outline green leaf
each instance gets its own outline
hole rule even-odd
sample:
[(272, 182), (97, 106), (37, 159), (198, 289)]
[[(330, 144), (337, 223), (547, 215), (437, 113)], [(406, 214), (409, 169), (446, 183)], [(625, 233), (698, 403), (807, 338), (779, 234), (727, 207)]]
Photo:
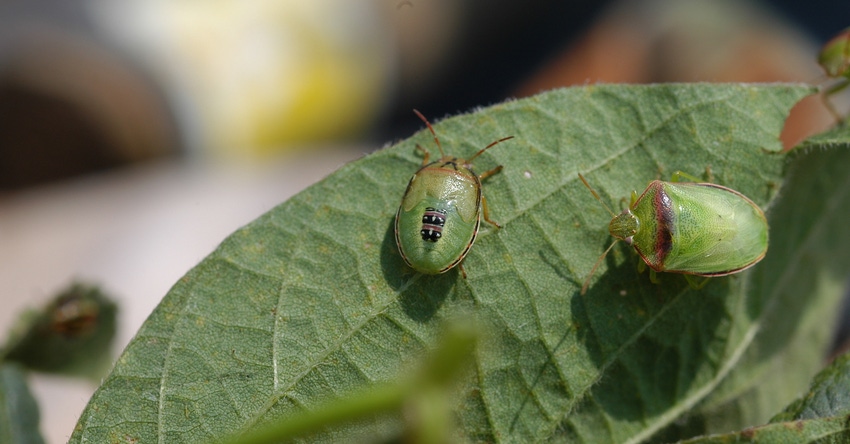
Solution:
[(364, 390), (346, 395), (343, 399), (335, 398), (314, 410), (295, 415), (246, 434), (237, 434), (224, 442), (230, 444), (265, 444), (291, 440), (296, 437), (328, 427), (380, 414), (398, 413), (404, 409), (407, 416), (412, 416), (414, 425), (408, 433), (406, 442), (443, 444), (448, 440), (448, 402), (453, 397), (451, 392), (460, 372), (470, 363), (474, 346), (481, 334), (475, 326), (466, 320), (462, 323), (457, 321), (447, 326), (446, 333), (435, 351), (425, 356), (419, 370), (409, 378), (402, 378), (397, 382), (380, 386), (371, 386)]
[(839, 125), (831, 130), (811, 137), (801, 143), (799, 148), (803, 150), (837, 148), (845, 148), (850, 147), (850, 126), (846, 125)]
[(25, 375), (18, 366), (11, 364), (0, 364), (0, 444), (40, 444), (45, 443), (39, 431), (39, 412), (37, 403), (30, 392), (26, 382)]
[(823, 418), (837, 416), (850, 415), (850, 363), (850, 354), (845, 354), (836, 359), (831, 365), (819, 373), (815, 378), (807, 394), (790, 405), (781, 413), (772, 419), (771, 422), (777, 422), (804, 419)]
[(804, 444), (808, 443), (817, 444), (833, 443), (838, 444), (850, 441), (850, 426), (848, 426), (849, 417), (832, 417), (826, 418), (785, 422), (756, 427), (733, 433), (697, 438), (681, 442), (680, 444), (728, 444), (745, 442), (746, 443), (782, 444)]
[(7, 344), (0, 355), (1, 360), (17, 362), (29, 369), (41, 371), (87, 377), (97, 381), (105, 374), (112, 359), (109, 352), (116, 328), (116, 305), (96, 287), (76, 282), (56, 296), (44, 309), (25, 313), (11, 334)]
[[(438, 276), (416, 275), (403, 264), (394, 242), (393, 219), (408, 180), (422, 162), (413, 149), (418, 143), (433, 150), (432, 136), (426, 131), (347, 166), (238, 231), (173, 287), (138, 333), (84, 411), (70, 442), (102, 442), (130, 438), (145, 442), (201, 442), (298, 414), (355, 389), (396, 379), (416, 357), (433, 348), (444, 321), (471, 312), (491, 331), (475, 352), (475, 373), (462, 381), (456, 414), (458, 440), (523, 443), (544, 440), (591, 442), (639, 442), (703, 402), (742, 363), (758, 366), (784, 350), (781, 343), (761, 340), (762, 332), (783, 327), (786, 341), (807, 316), (805, 297), (790, 310), (781, 309), (790, 291), (807, 293), (824, 275), (810, 272), (808, 232), (797, 232), (797, 219), (818, 220), (813, 197), (803, 196), (807, 211), (786, 222), (769, 211), (772, 244), (763, 262), (738, 275), (714, 279), (701, 291), (692, 290), (681, 275), (661, 274), (657, 286), (637, 270), (638, 257), (625, 245), (618, 245), (599, 268), (585, 297), (578, 292), (591, 267), (611, 240), (606, 229), (610, 216), (576, 177), (581, 171), (612, 207), (650, 181), (680, 170), (699, 176), (709, 167), (716, 182), (744, 193), (764, 208), (770, 208), (781, 183), (785, 162), (778, 136), (791, 105), (814, 89), (798, 85), (603, 85), (557, 90), (442, 121), (434, 127), (448, 154), (466, 157), (500, 137), (516, 136), (475, 159), (479, 172), (501, 164), (506, 168), (483, 185), (493, 218), (504, 226), (499, 230), (484, 228), (464, 263), (468, 280), (453, 270)], [(362, 424), (324, 431), (316, 440), (335, 441), (363, 432), (386, 438), (400, 435), (402, 423), (377, 415)], [(725, 393), (742, 393), (758, 382), (741, 378)]]

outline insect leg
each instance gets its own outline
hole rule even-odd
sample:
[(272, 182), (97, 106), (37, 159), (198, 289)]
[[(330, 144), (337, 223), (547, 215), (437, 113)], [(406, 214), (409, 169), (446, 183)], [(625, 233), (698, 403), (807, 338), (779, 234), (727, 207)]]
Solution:
[(649, 274), (650, 280), (653, 284), (657, 284), (660, 282), (657, 276), (657, 272), (654, 269), (650, 268)]
[(423, 166), (427, 165), (430, 157), (430, 153), (427, 149), (422, 147), (421, 145), (417, 144), (416, 146), (416, 150), (422, 152), (423, 154), (423, 159), (422, 166)]
[(672, 174), (671, 181), (674, 182), (680, 182), (689, 181), (695, 183), (700, 183), (705, 181), (694, 176), (681, 171), (677, 171)]
[(504, 166), (500, 165), (479, 175), (479, 180), (483, 181), (485, 179), (501, 171), (503, 167)]
[(489, 223), (497, 227), (497, 228), (501, 228), (501, 225), (489, 218), (489, 210), (487, 204), (486, 199), (482, 194), (481, 198), (483, 214), (484, 220)]
[(701, 276), (686, 274), (684, 275), (690, 287), (696, 290), (702, 289), (708, 282), (710, 278), (705, 276)]

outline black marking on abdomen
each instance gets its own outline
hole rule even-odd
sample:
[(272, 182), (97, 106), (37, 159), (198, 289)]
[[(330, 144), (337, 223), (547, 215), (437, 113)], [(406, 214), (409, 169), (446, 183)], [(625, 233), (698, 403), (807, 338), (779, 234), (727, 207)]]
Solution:
[(442, 236), (442, 229), (445, 224), (446, 218), (446, 210), (427, 207), (422, 218), (422, 227), (420, 232), (421, 236), (424, 241), (437, 242)]

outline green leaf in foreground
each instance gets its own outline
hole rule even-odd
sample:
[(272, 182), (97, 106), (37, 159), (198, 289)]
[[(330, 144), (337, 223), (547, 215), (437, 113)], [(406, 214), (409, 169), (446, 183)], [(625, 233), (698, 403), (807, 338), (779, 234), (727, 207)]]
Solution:
[(38, 406), (27, 385), (24, 372), (15, 364), (0, 364), (0, 444), (40, 444), (44, 442), (39, 430), (39, 413)]
[[(806, 315), (810, 287), (834, 297), (811, 279), (833, 279), (811, 269), (809, 251), (820, 247), (798, 223), (771, 216), (770, 209), (781, 183), (785, 160), (777, 137), (790, 107), (813, 89), (794, 85), (701, 85), (595, 86), (558, 90), (446, 120), (434, 126), (447, 152), (466, 157), (499, 137), (516, 136), (475, 160), (481, 172), (501, 163), (506, 168), (483, 185), (493, 215), (505, 228), (483, 231), (464, 263), (470, 278), (463, 280), (455, 270), (439, 276), (416, 275), (404, 266), (393, 239), (392, 222), (406, 184), (420, 163), (413, 146), (433, 143), (427, 131), (349, 165), (231, 235), (220, 247), (176, 284), (139, 331), (82, 415), (71, 443), (134, 439), (140, 442), (206, 442), (242, 429), (293, 416), (358, 388), (396, 379), (411, 361), (433, 348), (444, 321), (471, 310), (490, 333), (474, 352), (475, 374), (461, 381), (455, 415), (459, 440), (500, 442), (565, 441), (590, 442), (637, 442), (645, 439), (704, 401), (742, 362), (756, 367), (784, 353), (782, 343), (761, 340), (765, 330), (792, 338)], [(638, 258), (625, 245), (615, 248), (595, 275), (586, 296), (578, 296), (583, 279), (610, 240), (606, 228), (610, 217), (578, 180), (581, 171), (612, 207), (654, 178), (668, 178), (676, 169), (699, 175), (710, 167), (716, 182), (742, 192), (768, 211), (772, 244), (764, 261), (745, 273), (712, 280), (702, 291), (693, 291), (680, 275), (663, 274), (657, 286), (636, 271)], [(333, 442), (367, 433), (379, 437), (398, 437), (404, 425), (395, 417), (376, 416), (362, 423), (327, 430), (318, 439)], [(830, 195), (797, 196), (812, 204), (796, 216), (818, 231), (816, 201), (835, 202)], [(741, 377), (723, 391), (727, 394), (744, 393), (760, 381)], [(794, 311), (781, 306), (796, 291)]]

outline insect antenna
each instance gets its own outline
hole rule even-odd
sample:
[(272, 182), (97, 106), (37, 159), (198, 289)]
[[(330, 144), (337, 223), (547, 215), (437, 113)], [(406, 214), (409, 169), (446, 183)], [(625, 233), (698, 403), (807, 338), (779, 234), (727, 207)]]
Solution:
[(509, 136), (495, 141), (491, 143), (484, 148), (480, 150), (476, 153), (467, 159), (466, 158), (467, 163), (472, 163), (470, 162), (488, 149), (504, 141), (506, 141), (514, 138), (514, 136)]
[(598, 259), (592, 268), (589, 275), (584, 282), (580, 293), (582, 296), (585, 295), (591, 279), (595, 273), (598, 267), (610, 251), (619, 241), (619, 238), (610, 245)]
[(592, 194), (603, 206), (611, 215), (612, 217), (616, 217), (616, 215), (604, 202), (599, 195), (589, 184), (583, 176), (579, 172), (578, 176), (585, 186), (589, 189)]
[(432, 126), (425, 116), (415, 109), (413, 111), (426, 125), (432, 134), (435, 142), (441, 154), (441, 157), (444, 157), (445, 155), (440, 142)]
[[(585, 295), (591, 279), (595, 273), (598, 267), (610, 251), (617, 243), (620, 239), (616, 239), (603, 253), (597, 260), (591, 270), (582, 287), (580, 294)], [(590, 191), (593, 195), (613, 217), (616, 217), (615, 213), (607, 206), (596, 191), (592, 188), (584, 177), (579, 172), (578, 176), (583, 183)]]

